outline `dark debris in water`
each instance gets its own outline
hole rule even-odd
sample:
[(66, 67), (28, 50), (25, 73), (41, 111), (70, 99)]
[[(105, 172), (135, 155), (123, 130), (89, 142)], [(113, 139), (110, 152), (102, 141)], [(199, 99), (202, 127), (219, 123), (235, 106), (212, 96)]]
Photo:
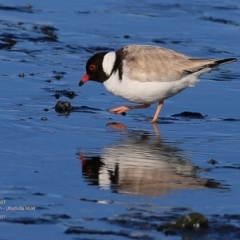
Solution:
[(161, 38), (157, 38), (159, 39), (153, 39), (152, 42), (160, 44), (166, 44), (166, 41)]
[(165, 38), (154, 38), (156, 39), (152, 39), (153, 44), (154, 43), (161, 44), (172, 44), (179, 45), (188, 46), (191, 41), (190, 39), (179, 39), (175, 38), (177, 39)]
[(64, 96), (70, 99), (72, 99), (76, 96), (78, 95), (73, 91), (71, 90), (57, 90), (54, 95), (55, 98), (58, 99), (62, 96)]
[(207, 179), (204, 185), (205, 187), (212, 188), (217, 188), (222, 187), (223, 188), (225, 187), (220, 184), (220, 183), (213, 179)]
[(59, 80), (64, 77), (64, 74), (65, 76), (66, 72), (61, 72), (53, 71), (54, 77), (55, 79)]
[(86, 52), (93, 53), (105, 51), (107, 52), (111, 51), (115, 51), (115, 50), (114, 48), (99, 46), (93, 46), (89, 47), (86, 47), (84, 48)]
[(92, 12), (88, 11), (76, 11), (77, 14), (90, 14)]
[[(6, 29), (9, 29), (9, 31), (0, 31), (0, 49), (4, 49), (8, 50), (10, 49), (13, 51), (20, 51), (32, 56), (35, 56), (36, 52), (46, 51), (44, 50), (37, 50), (33, 49), (33, 50), (24, 49), (20, 50), (13, 47), (19, 43), (17, 42), (25, 42), (23, 41), (37, 43), (59, 42), (57, 46), (51, 46), (51, 49), (59, 50), (63, 50), (64, 52), (75, 53), (73, 54), (80, 53), (84, 52), (93, 53), (104, 51), (113, 51), (116, 49), (106, 46), (98, 46), (72, 45), (61, 42), (58, 41), (57, 28), (51, 25), (37, 24), (38, 23), (21, 22), (15, 23), (11, 21), (3, 20), (5, 21), (1, 21), (3, 26), (6, 26)], [(56, 79), (60, 80), (63, 77), (62, 74), (56, 74), (55, 75)], [(126, 39), (128, 36), (126, 34)]]
[[(160, 239), (161, 239), (162, 235), (167, 236), (178, 236), (182, 239), (194, 240), (205, 239), (239, 239), (240, 235), (240, 226), (240, 214), (226, 214), (222, 216), (220, 215), (212, 215), (206, 216), (203, 214), (198, 212), (194, 212), (186, 213), (190, 209), (184, 209), (176, 213), (173, 208), (173, 211), (168, 211), (160, 213), (156, 213), (155, 211), (147, 211), (143, 212), (140, 210), (135, 209), (135, 212), (127, 214), (119, 215), (112, 218), (104, 218), (99, 220), (105, 221), (113, 225), (123, 227), (131, 232), (138, 231), (150, 233), (154, 230), (158, 230)], [(80, 227), (76, 229), (72, 228), (67, 229), (70, 233), (74, 233), (81, 234), (83, 229), (85, 234), (86, 229)], [(102, 234), (96, 232), (91, 234)], [(152, 238), (152, 235), (148, 236)]]
[(42, 117), (41, 120), (43, 121), (47, 121), (48, 120), (47, 117)]
[(216, 168), (218, 168), (231, 169), (240, 170), (240, 165), (235, 165), (237, 164), (230, 166), (220, 166)]
[[(11, 49), (15, 44), (16, 46), (17, 41), (13, 39), (9, 38), (8, 38), (2, 37), (4, 38), (0, 38), (0, 49)], [(2, 42), (4, 43), (1, 43)]]
[(185, 111), (177, 114), (175, 114), (170, 117), (179, 117), (183, 118), (198, 119), (203, 119), (207, 116), (205, 115), (200, 114), (202, 113), (194, 112)]
[(72, 110), (73, 109), (71, 103), (66, 101), (58, 101), (55, 106), (55, 111), (59, 113), (70, 113)]
[(33, 195), (38, 196), (45, 196), (46, 194), (40, 192), (36, 192), (34, 193), (33, 194)]
[(68, 91), (67, 93), (67, 97), (71, 99), (73, 99), (77, 94), (73, 91)]
[(61, 95), (58, 91), (54, 94), (54, 95), (56, 99), (59, 99)]
[(218, 161), (214, 159), (210, 159), (209, 161), (208, 159), (208, 163), (214, 165), (218, 163)]
[(162, 231), (167, 228), (182, 229), (192, 229), (207, 228), (208, 226), (208, 219), (202, 214), (197, 212), (193, 212), (182, 216), (178, 219), (169, 223), (166, 223), (159, 226), (157, 228), (158, 231)]
[(239, 9), (239, 7), (235, 5), (227, 5), (223, 6), (214, 6), (212, 7), (218, 10), (225, 10), (223, 11), (228, 10), (235, 10)]
[(22, 224), (26, 225), (43, 224), (53, 224), (56, 222), (46, 218), (37, 218), (25, 217), (21, 217), (19, 218), (6, 218), (6, 222)]
[(71, 217), (69, 215), (65, 214), (44, 214), (43, 216), (47, 217), (53, 220), (66, 219), (70, 219)]
[[(68, 235), (77, 235), (81, 236), (81, 239), (88, 239), (83, 237), (86, 235), (90, 235), (92, 240), (95, 237), (106, 237), (110, 238), (119, 237), (125, 237), (129, 239), (144, 239), (148, 240), (159, 239), (165, 239), (166, 236), (175, 236), (181, 239), (195, 240), (204, 239), (239, 239), (240, 235), (240, 214), (208, 215), (207, 216), (198, 212), (191, 212), (191, 209), (185, 207), (163, 208), (155, 208), (151, 205), (133, 205), (134, 207), (125, 209), (129, 212), (124, 214), (116, 215), (112, 217), (94, 218), (89, 218), (90, 221), (101, 221), (108, 224), (104, 229), (100, 228), (91, 228), (81, 225), (85, 223), (73, 223), (74, 219), (69, 215), (65, 213), (59, 214), (44, 214), (38, 217), (9, 217), (3, 220), (3, 221), (7, 223), (27, 225), (43, 225), (62, 224), (65, 228), (64, 233)], [(103, 200), (91, 200), (83, 198), (80, 201), (97, 203)], [(37, 196), (43, 196), (46, 194), (38, 193), (33, 194)], [(46, 210), (44, 207), (42, 210)], [(118, 230), (120, 228), (123, 230)]]
[(79, 95), (77, 94), (72, 90), (64, 90), (66, 89), (60, 90), (56, 90), (53, 88), (46, 87), (42, 89), (46, 90), (44, 91), (50, 92), (54, 92), (54, 95), (53, 96), (57, 99), (58, 99), (62, 96), (66, 97), (70, 99), (72, 99), (77, 96)]
[(216, 18), (209, 16), (210, 17), (205, 16), (200, 18), (203, 20), (208, 20), (206, 21), (216, 22), (221, 24), (225, 24), (233, 26), (240, 26), (240, 24), (230, 20), (224, 19)]
[(0, 4), (0, 10), (9, 11), (23, 12), (28, 13), (33, 13), (32, 6), (29, 4), (28, 4), (24, 6), (17, 6), (11, 7), (13, 6), (8, 6)]
[(58, 41), (58, 38), (56, 33), (57, 29), (55, 27), (48, 25), (34, 24), (25, 22), (15, 23), (4, 21), (1, 25), (5, 26), (10, 29), (10, 32), (0, 32), (0, 49), (10, 49), (14, 46), (19, 42), (25, 41), (30, 42), (49, 42)]
[(24, 73), (20, 73), (18, 76), (23, 78), (25, 75)]
[(65, 214), (45, 214), (41, 217), (28, 217), (10, 218), (10, 217), (5, 219), (4, 221), (6, 222), (13, 223), (21, 224), (26, 225), (32, 225), (49, 224), (56, 224), (58, 221), (68, 219), (72, 218), (69, 215)]
[(240, 119), (232, 118), (225, 118), (221, 120), (226, 121), (232, 122), (239, 121), (240, 121)]
[(51, 26), (41, 26), (41, 28), (40, 28), (42, 32), (42, 33), (46, 35), (52, 39), (58, 40), (57, 39), (57, 35), (53, 32), (57, 30), (57, 29)]
[[(208, 219), (202, 214), (197, 212), (193, 213), (187, 214), (171, 222), (162, 224), (158, 226), (157, 230), (162, 232), (166, 235), (169, 235), (169, 231), (175, 235), (182, 235), (182, 239), (239, 239), (240, 233), (240, 228), (234, 225), (230, 224), (231, 220), (234, 221), (235, 219), (239, 220), (239, 216), (231, 215), (225, 216), (216, 215), (218, 216), (213, 216)], [(229, 221), (227, 224), (225, 219)], [(198, 237), (201, 236), (201, 238)]]
[(95, 113), (97, 111), (101, 111), (101, 109), (85, 106), (72, 106), (70, 102), (66, 101), (58, 101), (55, 106), (55, 111), (59, 113), (65, 114), (69, 114), (71, 112), (78, 112), (91, 113)]
[(116, 202), (109, 200), (101, 200), (89, 199), (85, 198), (81, 198), (78, 200), (86, 202), (99, 203), (100, 201), (103, 202), (103, 201), (107, 204), (113, 204)]
[(57, 71), (54, 70), (53, 72), (52, 70), (53, 74), (57, 74), (64, 75), (66, 74), (66, 72), (62, 72), (61, 70), (61, 72)]
[[(212, 47), (206, 46), (208, 47), (203, 47), (210, 53), (214, 53), (229, 54), (234, 54), (225, 50), (214, 47)], [(221, 74), (219, 76), (220, 77), (223, 79), (223, 78), (227, 77), (223, 75), (222, 74), (221, 72), (223, 71), (223, 69), (219, 69), (219, 71)], [(210, 79), (212, 79), (211, 77)], [(224, 80), (222, 80), (220, 80), (222, 81)]]
[(88, 229), (84, 227), (78, 226), (74, 226), (76, 227), (68, 227), (65, 232), (65, 234), (80, 234), (99, 235), (106, 235), (111, 236), (109, 235), (115, 236), (119, 236), (126, 237), (132, 239), (139, 239), (152, 240), (155, 239), (146, 234), (138, 233), (134, 233), (134, 234), (129, 231), (125, 231), (123, 230), (119, 231), (107, 230), (102, 230)]
[(61, 75), (57, 74), (56, 76), (55, 74), (55, 79), (59, 80), (63, 77)]
[(97, 111), (101, 111), (101, 109), (92, 107), (84, 106), (79, 106), (81, 107), (76, 106), (74, 108), (73, 106), (73, 111), (76, 112), (92, 113), (95, 113)]

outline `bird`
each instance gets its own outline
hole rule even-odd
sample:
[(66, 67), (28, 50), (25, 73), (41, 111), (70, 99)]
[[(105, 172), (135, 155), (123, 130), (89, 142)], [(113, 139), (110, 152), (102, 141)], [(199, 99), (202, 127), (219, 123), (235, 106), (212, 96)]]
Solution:
[(117, 107), (109, 110), (110, 113), (122, 114), (129, 110), (134, 109), (148, 108), (152, 103), (158, 103), (156, 111), (151, 121), (152, 123), (156, 123), (157, 121), (165, 100), (179, 93), (188, 87), (192, 87), (198, 82), (201, 75), (210, 71), (214, 68), (224, 64), (235, 62), (238, 58), (223, 58), (219, 59), (211, 58), (196, 58), (164, 47), (151, 45), (140, 45), (136, 44), (123, 47), (116, 51), (104, 52), (98, 52), (91, 56), (86, 63), (86, 71), (79, 83), (80, 87), (89, 80), (102, 83), (109, 92), (128, 101), (139, 104), (138, 105)]

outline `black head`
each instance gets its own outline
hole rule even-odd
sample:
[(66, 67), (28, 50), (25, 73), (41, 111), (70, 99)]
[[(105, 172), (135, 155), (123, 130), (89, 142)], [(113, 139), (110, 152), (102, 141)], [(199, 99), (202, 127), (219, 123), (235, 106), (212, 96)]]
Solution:
[(86, 64), (86, 73), (83, 77), (79, 83), (79, 86), (82, 86), (86, 81), (90, 80), (102, 83), (107, 80), (109, 76), (107, 76), (103, 69), (102, 64), (104, 56), (108, 53), (106, 52), (95, 53), (92, 57), (90, 57)]

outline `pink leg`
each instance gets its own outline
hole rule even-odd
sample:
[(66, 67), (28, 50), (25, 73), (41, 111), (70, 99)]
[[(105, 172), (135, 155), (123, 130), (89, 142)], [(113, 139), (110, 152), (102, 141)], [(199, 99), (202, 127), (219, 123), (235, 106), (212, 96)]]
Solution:
[(146, 108), (150, 107), (151, 104), (142, 104), (144, 105), (130, 106), (123, 106), (111, 109), (108, 111), (110, 112), (118, 114), (120, 114), (127, 111), (131, 109), (135, 109)]
[(157, 121), (161, 110), (164, 102), (164, 100), (160, 101), (159, 101), (157, 109), (155, 114), (151, 122), (152, 123), (156, 123)]

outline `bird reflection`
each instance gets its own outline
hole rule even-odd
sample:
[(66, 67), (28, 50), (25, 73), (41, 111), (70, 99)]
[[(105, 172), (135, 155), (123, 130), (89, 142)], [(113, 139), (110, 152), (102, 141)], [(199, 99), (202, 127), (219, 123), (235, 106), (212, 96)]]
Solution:
[(199, 168), (193, 165), (190, 160), (184, 157), (186, 154), (172, 143), (164, 142), (161, 138), (157, 125), (154, 125), (155, 135), (145, 131), (128, 131), (124, 125), (117, 123), (111, 123), (107, 126), (122, 129), (128, 134), (119, 141), (103, 148), (101, 155), (97, 156), (85, 155), (79, 152), (79, 156), (82, 166), (82, 172), (83, 176), (90, 185), (97, 185), (103, 189), (110, 189), (114, 192), (124, 194), (128, 194), (146, 196), (157, 196), (166, 194), (172, 190), (185, 189), (190, 189), (203, 188), (205, 184), (206, 180), (198, 177), (197, 174)]

